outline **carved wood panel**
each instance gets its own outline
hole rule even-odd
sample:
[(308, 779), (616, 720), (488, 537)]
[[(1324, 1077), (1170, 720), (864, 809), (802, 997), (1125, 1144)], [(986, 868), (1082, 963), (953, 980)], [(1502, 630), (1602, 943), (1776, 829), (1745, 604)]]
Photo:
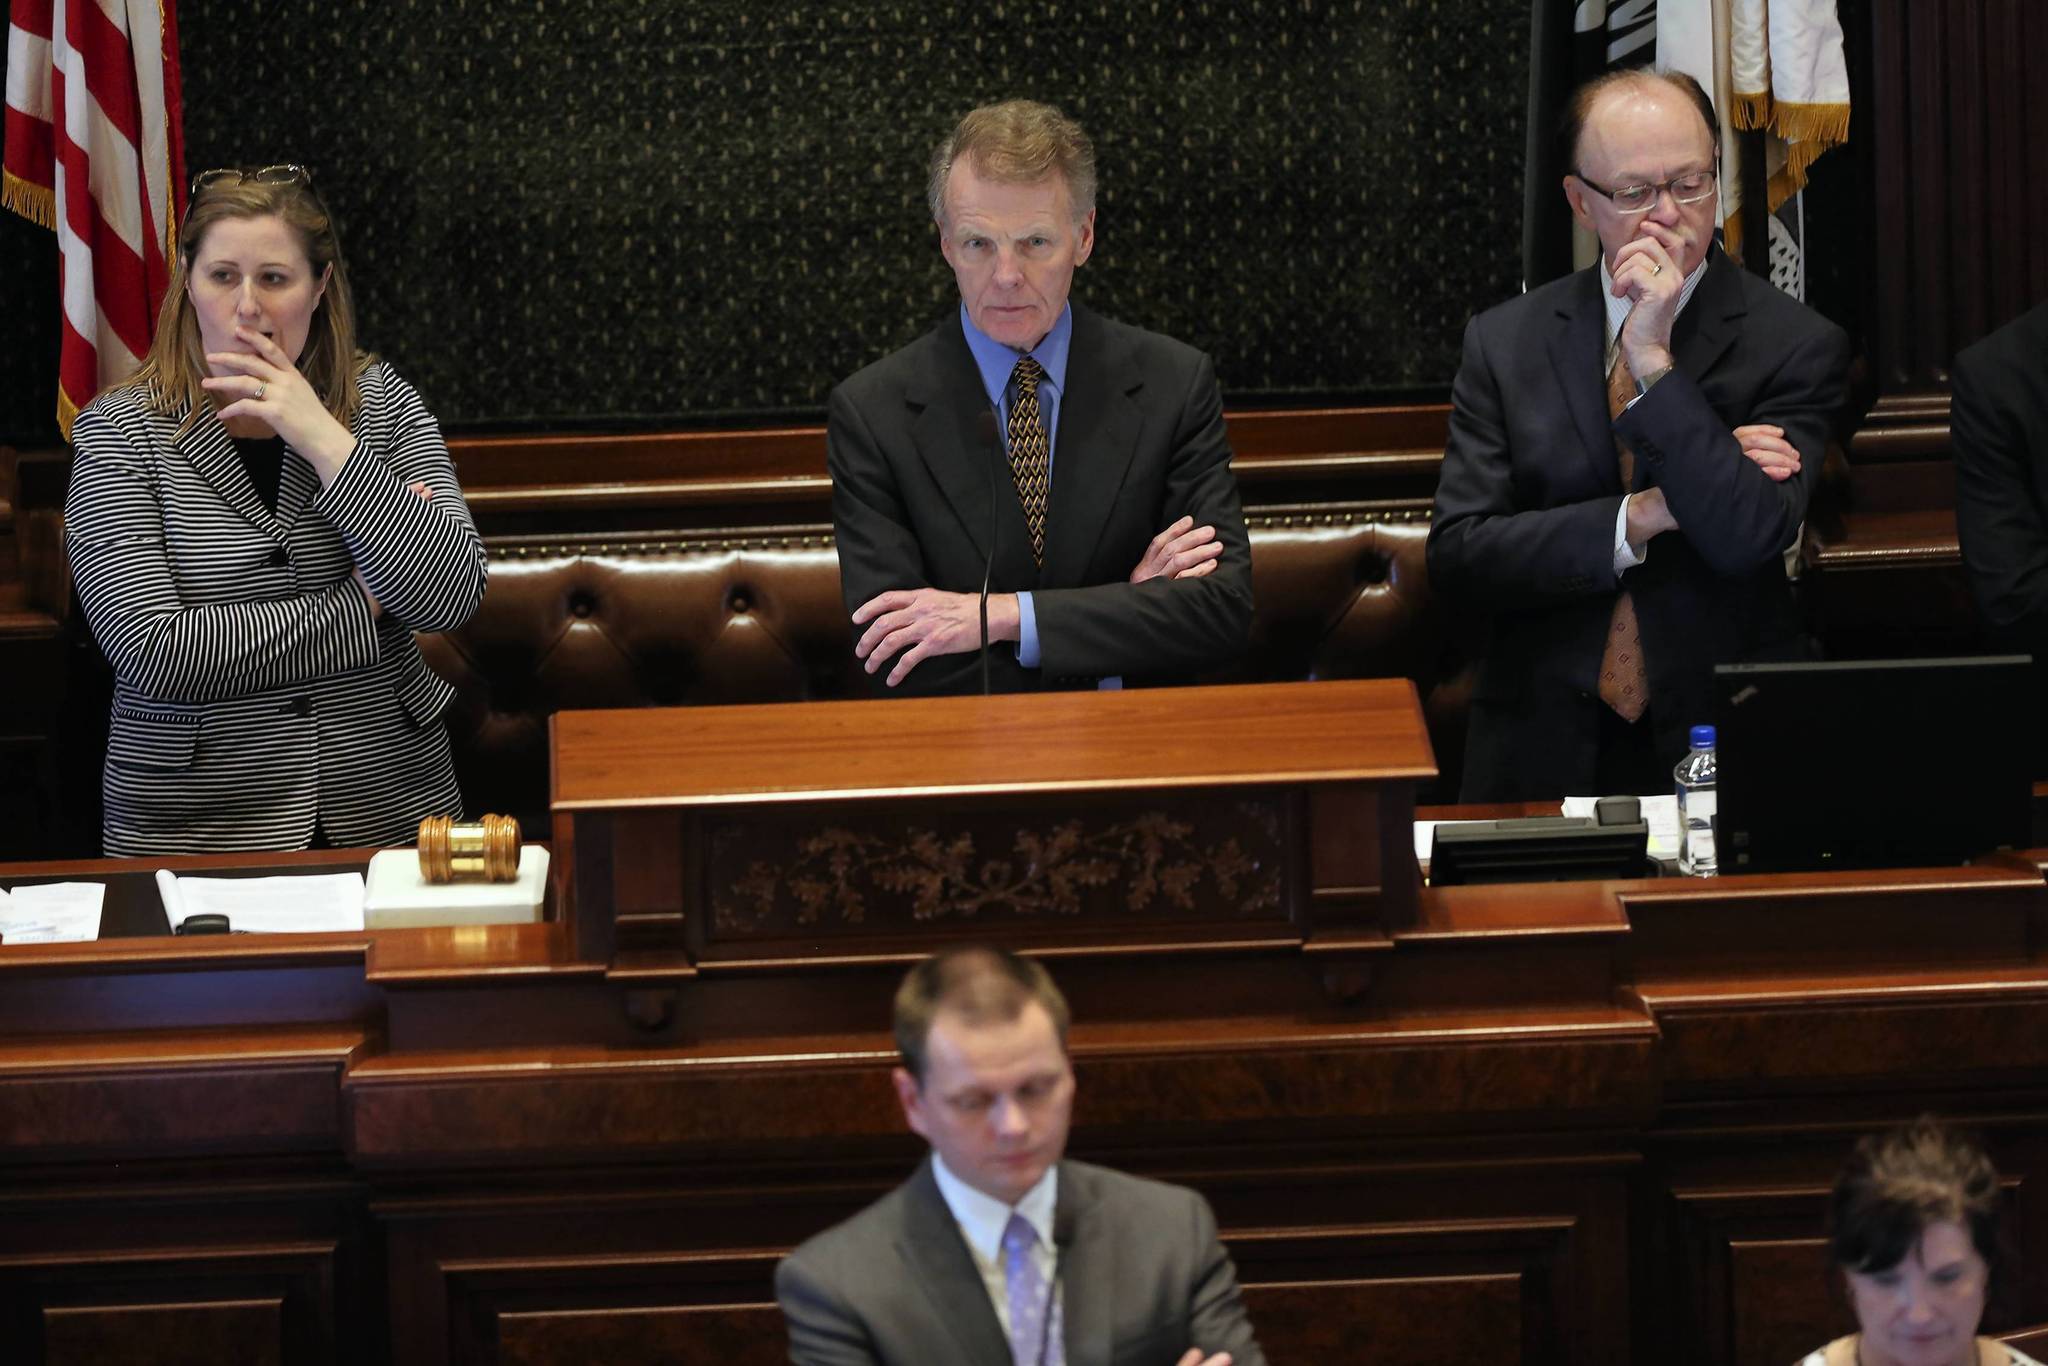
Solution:
[(702, 938), (706, 951), (800, 938), (812, 943), (895, 932), (986, 934), (1095, 925), (1126, 933), (1133, 928), (1291, 920), (1288, 802), (1278, 792), (1241, 792), (1210, 800), (1187, 796), (1090, 798), (1007, 807), (886, 804), (800, 811), (761, 808), (705, 820), (701, 875), (694, 879), (709, 917)]

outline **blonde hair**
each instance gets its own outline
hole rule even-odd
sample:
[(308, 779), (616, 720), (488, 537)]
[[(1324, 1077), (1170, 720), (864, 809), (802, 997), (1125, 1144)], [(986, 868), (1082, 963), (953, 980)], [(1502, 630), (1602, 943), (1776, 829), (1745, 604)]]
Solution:
[(353, 302), (333, 217), (308, 183), (242, 182), (217, 181), (202, 188), (190, 204), (148, 355), (134, 375), (112, 388), (141, 388), (150, 411), (180, 418), (178, 434), (187, 433), (211, 407), (211, 397), (199, 382), (210, 373), (187, 283), (201, 245), (210, 229), (224, 220), (276, 217), (293, 231), (317, 281), (324, 271), (328, 276), (296, 367), (341, 424), (352, 427), (363, 405), (359, 377), (375, 358), (357, 350)]
[(1056, 174), (1063, 179), (1070, 193), (1073, 220), (1078, 224), (1095, 207), (1096, 167), (1093, 146), (1082, 128), (1052, 105), (1026, 100), (1010, 100), (977, 108), (968, 113), (933, 152), (928, 183), (928, 203), (934, 222), (944, 224), (944, 194), (950, 170), (957, 161), (970, 160), (977, 173), (1001, 184), (1034, 184)]

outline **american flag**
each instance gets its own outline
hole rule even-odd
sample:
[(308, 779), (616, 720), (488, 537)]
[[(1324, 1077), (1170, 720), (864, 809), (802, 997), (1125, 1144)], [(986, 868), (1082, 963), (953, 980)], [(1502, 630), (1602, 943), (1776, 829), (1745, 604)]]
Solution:
[(10, 0), (4, 134), (0, 151), (0, 203), (58, 233), (63, 324), (56, 414), (67, 436), (73, 416), (101, 388), (128, 376), (147, 352), (158, 306), (166, 289), (185, 192), (174, 0)]

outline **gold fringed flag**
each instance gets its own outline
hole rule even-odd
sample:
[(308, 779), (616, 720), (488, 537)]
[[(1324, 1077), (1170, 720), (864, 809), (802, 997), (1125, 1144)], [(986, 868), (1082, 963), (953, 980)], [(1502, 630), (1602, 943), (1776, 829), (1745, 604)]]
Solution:
[(1758, 268), (1794, 297), (1805, 298), (1805, 255), (1801, 217), (1794, 196), (1805, 183), (1807, 169), (1820, 153), (1846, 139), (1849, 117), (1847, 77), (1841, 31), (1832, 0), (1659, 0), (1656, 13), (1658, 62), (1693, 76), (1711, 95), (1721, 122), (1720, 210), (1725, 246), (1731, 255), (1744, 260), (1742, 174), (1745, 140), (1753, 156), (1759, 140), (1742, 138), (1737, 130), (1768, 127), (1761, 144), (1769, 241), (1759, 246)]
[(76, 411), (103, 387), (127, 377), (147, 352), (158, 306), (165, 291), (185, 192), (174, 0), (10, 0), (3, 142), (0, 146), (0, 203), (58, 234), (62, 333), (56, 415), (67, 436)]
[(1768, 200), (1773, 212), (1806, 184), (1808, 168), (1819, 155), (1847, 140), (1850, 121), (1850, 96), (1842, 29), (1834, 0), (1729, 0), (1731, 112), (1736, 127), (1766, 130), (1784, 145), (1782, 166), (1773, 158), (1768, 184)]
[(1658, 62), (1666, 68), (1692, 76), (1711, 97), (1719, 119), (1719, 209), (1727, 251), (1739, 259), (1741, 252), (1741, 144), (1728, 114), (1731, 104), (1729, 34), (1730, 0), (1661, 0), (1656, 13)]

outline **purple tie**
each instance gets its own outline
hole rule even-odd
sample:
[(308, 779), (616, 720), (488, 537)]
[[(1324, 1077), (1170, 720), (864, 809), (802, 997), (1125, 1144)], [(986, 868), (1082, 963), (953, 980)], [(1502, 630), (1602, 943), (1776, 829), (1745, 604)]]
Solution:
[(1009, 1315), (1009, 1333), (1015, 1366), (1064, 1366), (1060, 1309), (1050, 1302), (1052, 1298), (1034, 1253), (1039, 1241), (1035, 1228), (1020, 1214), (1012, 1214), (1003, 1232), (1002, 1246)]

